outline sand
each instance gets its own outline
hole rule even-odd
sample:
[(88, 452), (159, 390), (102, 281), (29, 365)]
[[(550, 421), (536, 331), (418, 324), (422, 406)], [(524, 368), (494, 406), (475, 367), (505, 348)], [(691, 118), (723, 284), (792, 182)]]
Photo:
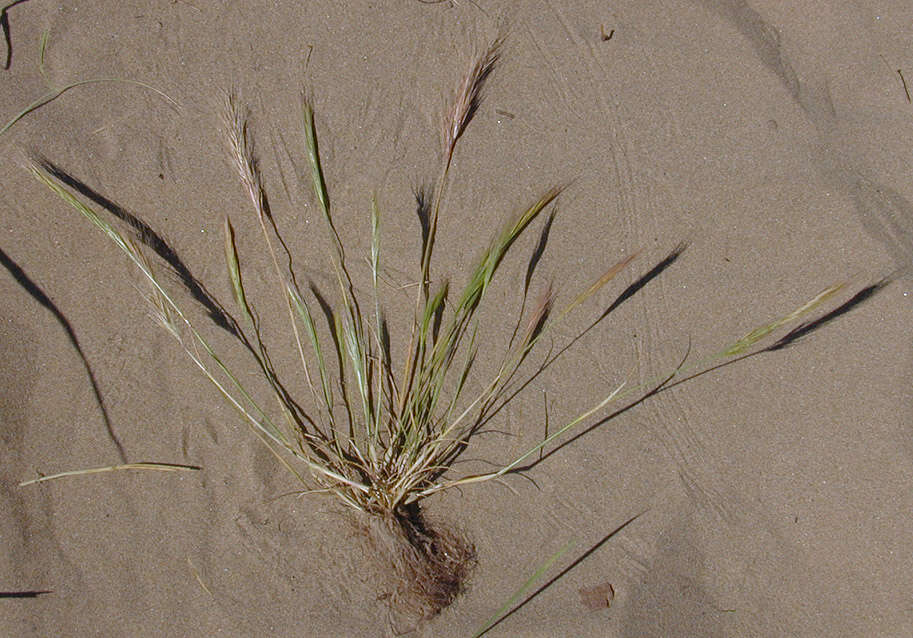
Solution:
[[(294, 352), (285, 345), (281, 305), (270, 292), (272, 268), (229, 160), (217, 115), (223, 91), (235, 87), (248, 105), (273, 211), (302, 276), (323, 286), (330, 278), (321, 221), (304, 182), (299, 93), (306, 88), (315, 105), (329, 188), (350, 256), (366, 254), (371, 195), (379, 197), (390, 282), (414, 282), (420, 237), (411, 191), (437, 176), (440, 114), (474, 51), (506, 24), (509, 35), (501, 64), (457, 155), (433, 273), (459, 281), (500, 222), (555, 183), (568, 183), (532, 289), (551, 281), (569, 297), (623, 256), (642, 250), (636, 263), (557, 331), (556, 347), (571, 339), (680, 242), (689, 242), (681, 258), (611, 313), (499, 414), (494, 434), (479, 438), (472, 458), (503, 463), (541, 436), (546, 409), (552, 427), (589, 406), (622, 381), (641, 383), (677, 364), (690, 347), (691, 361), (796, 306), (833, 282), (849, 280), (848, 294), (891, 274), (889, 286), (787, 349), (755, 356), (666, 390), (607, 421), (593, 420), (523, 477), (431, 497), (426, 512), (462, 531), (476, 546), (479, 560), (467, 592), (415, 636), (470, 636), (548, 556), (574, 541), (521, 607), (489, 632), (489, 636), (901, 636), (913, 634), (913, 567), (907, 541), (913, 507), (909, 320), (913, 247), (913, 188), (909, 173), (913, 107), (904, 82), (913, 80), (912, 6), (906, 2), (513, 2), (504, 0), (297, 2), (56, 2), (29, 0), (8, 8), (10, 68), (0, 70), (0, 120), (5, 121), (48, 90), (37, 68), (39, 36), (50, 30), (44, 70), (52, 86), (100, 76), (142, 81), (175, 99), (177, 108), (149, 89), (116, 82), (77, 87), (28, 115), (0, 137), (0, 301), (0, 425), (0, 636), (380, 636), (387, 631), (384, 606), (343, 513), (328, 499), (285, 496), (297, 486), (145, 312), (136, 276), (114, 246), (26, 172), (23, 159), (37, 153), (158, 232), (213, 295), (229, 303), (219, 229), (230, 213), (262, 317), (277, 318), (270, 333), (278, 366), (293, 370)], [(511, 329), (536, 231), (517, 245), (482, 316), (488, 331), (479, 370), (490, 369)], [(120, 472), (18, 487), (20, 481), (59, 471), (116, 464), (128, 460), (201, 465), (197, 473)], [(207, 324), (208, 332), (252, 380), (256, 372), (228, 336)], [(411, 296), (391, 288), (386, 300), (394, 316), (408, 316)]]

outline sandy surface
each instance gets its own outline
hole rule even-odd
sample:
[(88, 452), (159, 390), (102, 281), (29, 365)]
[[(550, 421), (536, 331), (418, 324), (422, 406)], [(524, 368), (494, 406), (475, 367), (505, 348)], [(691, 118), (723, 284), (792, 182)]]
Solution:
[[(351, 255), (365, 254), (372, 193), (383, 211), (388, 279), (412, 282), (420, 243), (411, 190), (437, 176), (440, 115), (472, 52), (507, 23), (510, 37), (486, 98), (459, 150), (434, 272), (459, 280), (500, 222), (551, 184), (569, 182), (533, 288), (552, 279), (567, 299), (621, 256), (644, 250), (635, 265), (560, 329), (556, 346), (572, 337), (682, 240), (691, 242), (681, 259), (614, 311), (499, 415), (499, 434), (478, 439), (474, 457), (502, 463), (541, 435), (546, 406), (553, 426), (596, 402), (617, 383), (644, 381), (676, 364), (691, 344), (692, 360), (803, 302), (829, 283), (850, 279), (851, 292), (899, 270), (890, 286), (789, 349), (750, 358), (665, 391), (571, 441), (521, 477), (430, 498), (427, 512), (463, 530), (478, 548), (479, 563), (467, 592), (420, 633), (429, 636), (470, 636), (545, 558), (573, 539), (575, 546), (548, 572), (552, 582), (488, 634), (492, 636), (913, 636), (913, 563), (908, 549), (913, 475), (909, 266), (913, 255), (913, 110), (903, 79), (913, 82), (913, 9), (909, 2), (661, 2), (407, 1), (214, 2), (210, 0), (56, 2), (29, 0), (8, 9), (11, 65), (0, 73), (0, 120), (5, 121), (48, 90), (36, 66), (39, 35), (50, 30), (44, 72), (55, 87), (86, 78), (115, 77), (143, 81), (176, 99), (177, 109), (148, 89), (113, 82), (76, 88), (25, 117), (0, 138), (0, 301), (0, 508), (0, 636), (377, 636), (386, 633), (384, 615), (339, 509), (327, 499), (280, 497), (297, 486), (146, 314), (134, 274), (110, 242), (28, 175), (22, 158), (36, 152), (156, 230), (214, 295), (229, 302), (219, 233), (224, 214), (231, 213), (252, 287), (266, 294), (273, 275), (217, 125), (221, 92), (234, 85), (253, 110), (252, 126), (274, 212), (303, 277), (328, 282), (321, 221), (304, 183), (299, 93), (305, 87), (314, 99), (329, 187)], [(536, 230), (509, 260), (483, 316), (493, 347), (509, 336)], [(125, 460), (195, 464), (198, 474), (116, 473), (18, 488), (19, 481), (59, 471), (120, 463)], [(608, 583), (615, 589), (611, 608), (592, 609), (580, 591)], [(278, 321), (270, 334), (279, 367), (295, 364)], [(227, 335), (206, 328), (252, 380), (255, 372)], [(283, 317), (278, 300), (259, 294), (262, 317)], [(392, 311), (409, 313), (410, 297), (390, 289)], [(496, 349), (485, 350), (480, 367), (494, 365)]]

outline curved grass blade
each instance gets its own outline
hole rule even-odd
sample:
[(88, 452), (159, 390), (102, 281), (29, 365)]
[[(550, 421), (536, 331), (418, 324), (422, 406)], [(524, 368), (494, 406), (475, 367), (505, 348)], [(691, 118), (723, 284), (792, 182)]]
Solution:
[[(92, 84), (107, 83), (122, 83), (137, 86), (151, 91), (157, 94), (169, 103), (176, 109), (180, 108), (179, 103), (162, 91), (146, 83), (136, 80), (120, 78), (103, 77), (89, 79), (73, 82), (58, 88), (48, 86), (51, 90), (31, 103), (15, 115), (0, 128), (0, 135), (4, 134), (18, 122), (27, 115), (61, 96), (72, 89)], [(46, 29), (42, 34), (39, 47), (39, 71), (47, 83), (47, 78), (44, 67), (44, 59), (49, 33)]]
[(143, 462), (139, 462), (79, 470), (62, 472), (51, 475), (42, 476), (36, 479), (25, 481), (19, 483), (20, 487), (49, 481), (71, 476), (85, 475), (103, 473), (126, 470), (145, 470), (170, 472), (183, 471), (198, 471), (202, 469), (202, 466), (174, 464)]

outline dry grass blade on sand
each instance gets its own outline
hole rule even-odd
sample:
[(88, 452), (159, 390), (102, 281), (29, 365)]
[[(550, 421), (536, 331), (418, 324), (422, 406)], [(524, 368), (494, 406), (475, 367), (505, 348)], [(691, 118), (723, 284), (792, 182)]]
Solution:
[(140, 81), (122, 78), (93, 78), (72, 82), (62, 86), (56, 87), (49, 82), (44, 66), (44, 60), (50, 31), (44, 31), (39, 42), (38, 63), (38, 68), (48, 87), (48, 92), (39, 97), (7, 121), (0, 129), (0, 135), (4, 134), (23, 118), (37, 109), (54, 100), (71, 90), (82, 86), (106, 83), (118, 83), (136, 86), (154, 92), (168, 102), (173, 108), (178, 109), (179, 105), (176, 101), (162, 91), (146, 83)]
[(201, 468), (197, 466), (144, 462), (139, 462), (79, 470), (62, 472), (51, 475), (41, 476), (38, 478), (20, 482), (19, 487), (58, 479), (64, 477), (85, 475), (127, 470), (145, 470), (171, 472), (182, 471), (199, 471)]

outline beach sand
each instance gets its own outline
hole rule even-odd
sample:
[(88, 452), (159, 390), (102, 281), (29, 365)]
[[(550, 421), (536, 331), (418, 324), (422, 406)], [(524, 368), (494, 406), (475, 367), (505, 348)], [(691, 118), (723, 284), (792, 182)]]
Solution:
[[(509, 34), (485, 98), (457, 152), (432, 274), (460, 283), (494, 231), (553, 184), (567, 184), (530, 294), (552, 282), (566, 301), (622, 257), (642, 250), (638, 260), (554, 333), (555, 349), (569, 342), (682, 241), (689, 243), (680, 258), (610, 313), (510, 403), (466, 456), (502, 465), (557, 427), (626, 381), (633, 386), (707, 354), (801, 304), (827, 285), (848, 280), (848, 296), (890, 274), (890, 285), (787, 348), (747, 358), (658, 393), (610, 419), (591, 419), (525, 474), (434, 496), (423, 502), (429, 517), (462, 531), (476, 546), (479, 561), (464, 595), (413, 635), (470, 637), (549, 555), (575, 543), (488, 636), (913, 636), (913, 559), (907, 548), (913, 508), (911, 265), (913, 261), (913, 107), (905, 82), (913, 82), (913, 7), (907, 2), (538, 2), (525, 0), (234, 2), (204, 0), (56, 2), (29, 0), (7, 9), (11, 64), (0, 72), (0, 119), (4, 122), (49, 90), (38, 69), (38, 40), (49, 31), (44, 72), (53, 87), (95, 77), (140, 80), (176, 101), (137, 85), (111, 81), (76, 87), (22, 118), (0, 138), (0, 353), (0, 636), (383, 636), (388, 632), (384, 601), (345, 513), (330, 498), (287, 495), (300, 487), (148, 315), (135, 271), (106, 238), (28, 174), (25, 159), (37, 154), (156, 231), (213, 296), (230, 305), (220, 229), (230, 214), (251, 289), (277, 366), (302, 391), (270, 260), (229, 157), (219, 118), (224, 92), (234, 87), (251, 111), (251, 128), (275, 219), (301, 279), (333, 293), (325, 230), (305, 175), (300, 92), (313, 99), (328, 187), (355, 276), (366, 286), (371, 196), (378, 197), (394, 352), (405, 349), (415, 283), (421, 238), (412, 191), (438, 177), (440, 119), (473, 54), (503, 28)], [(480, 384), (510, 337), (538, 227), (516, 245), (481, 313)], [(199, 473), (115, 472), (18, 487), (38, 475), (126, 462), (151, 461), (201, 466)], [(200, 325), (249, 382), (257, 370), (228, 334), (202, 319)]]

